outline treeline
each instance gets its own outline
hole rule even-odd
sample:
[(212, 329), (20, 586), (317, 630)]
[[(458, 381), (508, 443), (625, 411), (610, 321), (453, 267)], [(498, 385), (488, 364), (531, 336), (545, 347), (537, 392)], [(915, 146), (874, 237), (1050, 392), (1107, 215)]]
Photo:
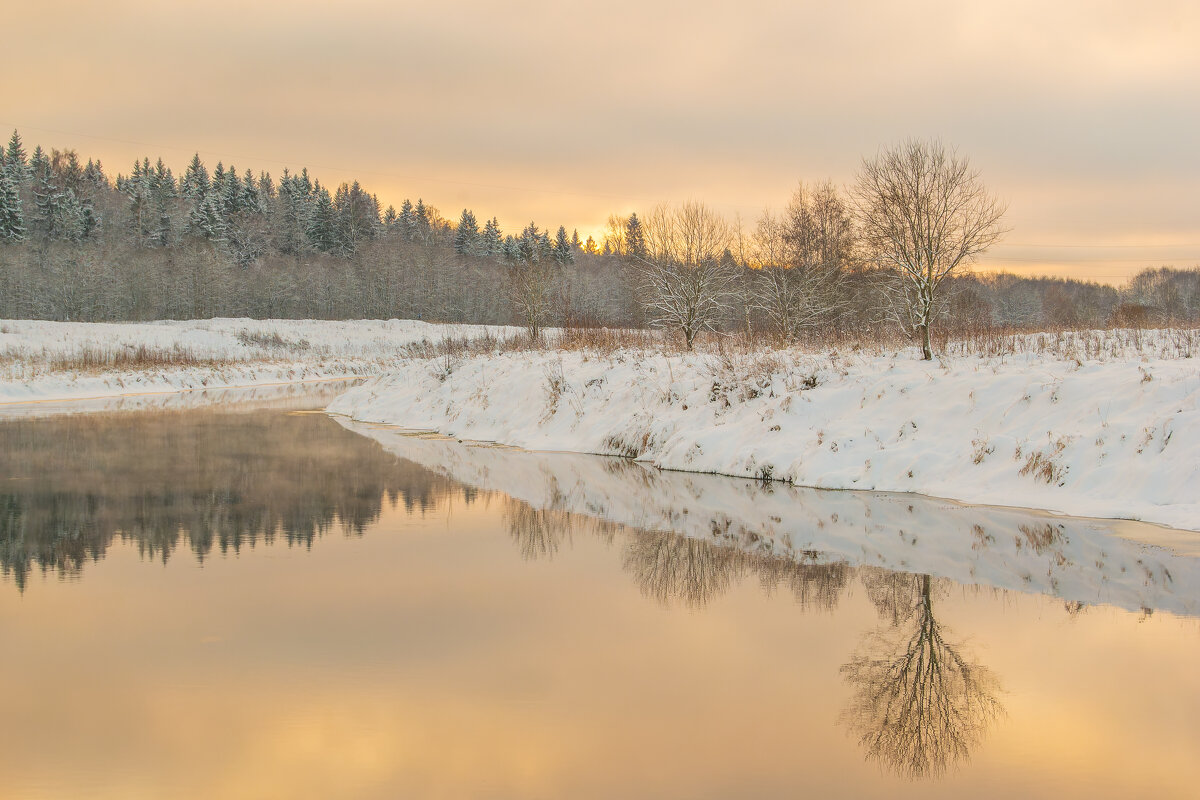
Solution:
[[(98, 160), (83, 161), (74, 150), (27, 149), (16, 131), (0, 155), (0, 317), (93, 321), (199, 318), (222, 316), (269, 318), (406, 318), (456, 322), (639, 327), (662, 321), (644, 266), (671, 248), (655, 253), (672, 221), (664, 208), (611, 220), (599, 242), (559, 226), (554, 233), (532, 222), (507, 234), (498, 219), (464, 209), (454, 223), (421, 199), (386, 208), (355, 180), (332, 189), (302, 170), (274, 176), (219, 163), (210, 168), (196, 155), (178, 178), (161, 159), (142, 158), (126, 173), (111, 176)], [(723, 289), (710, 299), (719, 306), (708, 327), (771, 332), (788, 339), (812, 327), (883, 324), (880, 272), (858, 238), (845, 200), (831, 184), (802, 188), (782, 214), (764, 216), (753, 231), (722, 227), (719, 255)], [(952, 328), (1136, 325), (1200, 319), (1200, 271), (1162, 268), (1144, 271), (1122, 289), (1074, 280), (967, 274), (953, 277), (942, 313)]]

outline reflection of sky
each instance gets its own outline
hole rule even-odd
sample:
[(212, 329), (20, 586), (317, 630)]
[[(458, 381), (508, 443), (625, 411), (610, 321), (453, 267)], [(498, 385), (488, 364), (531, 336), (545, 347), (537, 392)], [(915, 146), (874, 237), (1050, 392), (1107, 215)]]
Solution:
[(526, 561), (505, 528), (503, 502), (464, 504), (457, 498), (422, 518), (391, 509), (360, 538), (322, 537), (312, 548), (260, 547), (204, 564), (175, 558), (164, 567), (118, 545), (78, 583), (36, 580), (19, 602), (0, 603), (0, 631), (7, 645), (0, 678), (11, 690), (0, 696), (0, 768), (9, 791), (43, 797), (301, 797), (492, 796), (496, 797), (969, 796), (1070, 792), (1093, 797), (1184, 796), (1200, 777), (1193, 755), (1200, 736), (1189, 713), (1200, 700), (1191, 669), (1200, 653), (1194, 621), (1094, 608), (1072, 617), (1053, 599), (950, 588), (935, 604), (940, 622), (1002, 679), (1007, 716), (993, 727), (968, 764), (937, 781), (902, 782), (865, 762), (857, 741), (837, 726), (848, 693), (838, 669), (880, 619), (857, 583), (843, 593), (835, 611), (801, 611), (784, 591), (768, 597), (749, 574), (699, 610), (647, 600), (622, 564), (622, 541), (578, 532), (551, 560)]
[(598, 233), (607, 214), (645, 208), (660, 200), (696, 197), (752, 219), (764, 205), (782, 206), (798, 178), (848, 180), (861, 156), (903, 136), (940, 136), (973, 158), (992, 188), (1009, 202), (1013, 244), (1139, 245), (1089, 250), (1004, 246), (988, 256), (984, 267), (1043, 270), (1115, 281), (1143, 264), (1200, 263), (1200, 230), (1194, 188), (1200, 180), (1195, 144), (1200, 133), (1200, 11), (1194, 2), (950, 2), (825, 4), (754, 1), (739, 3), (491, 3), (463, 0), (450, 12), (441, 4), (296, 2), (284, 14), (277, 6), (229, 2), (97, 4), (49, 0), (5, 9), (6, 25), (29, 33), (6, 42), (9, 61), (30, 67), (4, 73), (2, 125), (21, 125), (27, 140), (100, 156), (114, 172), (142, 154), (163, 155), (179, 171), (197, 147), (208, 161), (274, 171), (306, 165), (327, 184), (358, 177), (386, 203), (421, 195), (452, 218), (465, 205), (515, 231), (529, 219)]

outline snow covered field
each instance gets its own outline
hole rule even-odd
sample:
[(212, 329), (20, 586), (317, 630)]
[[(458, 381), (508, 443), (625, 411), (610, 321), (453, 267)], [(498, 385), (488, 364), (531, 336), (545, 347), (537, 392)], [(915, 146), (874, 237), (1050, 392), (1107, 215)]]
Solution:
[(488, 332), (499, 337), (516, 334), (516, 329), (466, 325), (439, 325), (410, 320), (352, 321), (217, 319), (142, 323), (73, 323), (0, 319), (0, 404), (212, 389), (235, 386), (259, 386), (378, 374), (401, 359), (403, 346), (425, 340), (437, 342), (447, 338), (476, 337)]
[(1024, 348), (1003, 356), (965, 356), (923, 363), (910, 352), (810, 354), (788, 351), (726, 357), (710, 354), (667, 355), (638, 352), (529, 352), (409, 361), (339, 396), (328, 409), (351, 418), (530, 448), (632, 456), (669, 469), (786, 480), (802, 486), (912, 492), (979, 503), (1047, 509), (1076, 515), (1137, 519), (1200, 531), (1200, 362), (1172, 344), (1171, 333), (1141, 334), (1135, 349)]

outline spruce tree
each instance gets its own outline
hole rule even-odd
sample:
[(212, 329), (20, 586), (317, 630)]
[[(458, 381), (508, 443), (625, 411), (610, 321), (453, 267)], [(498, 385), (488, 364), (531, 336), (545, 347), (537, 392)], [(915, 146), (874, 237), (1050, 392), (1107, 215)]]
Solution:
[(574, 263), (574, 254), (571, 242), (568, 237), (564, 226), (560, 226), (557, 232), (554, 245), (553, 252), (554, 259), (560, 264), (569, 264)]
[(454, 239), (454, 250), (460, 255), (474, 255), (478, 253), (479, 228), (476, 218), (470, 210), (464, 209), (462, 213)]
[(208, 171), (197, 153), (187, 167), (180, 185), (180, 194), (194, 203), (201, 202), (210, 190), (210, 180)]
[(632, 213), (629, 218), (626, 224), (626, 248), (629, 255), (636, 259), (645, 259), (647, 255), (644, 233), (641, 223), (636, 213)]
[(410, 240), (415, 237), (416, 227), (413, 205), (407, 197), (402, 203), (401, 210), (399, 217), (399, 222), (401, 233), (406, 239)]
[(25, 229), (21, 201), (17, 187), (17, 183), (13, 176), (6, 168), (0, 171), (0, 242), (7, 243), (17, 242), (25, 239)]
[(14, 129), (5, 154), (5, 168), (10, 174), (18, 187), (32, 177), (32, 171), (27, 163), (26, 153), (19, 135), (18, 131)]
[(314, 193), (315, 201), (308, 234), (309, 240), (313, 248), (321, 252), (334, 252), (338, 245), (336, 212), (329, 191), (320, 185), (319, 181), (314, 184)]
[(242, 191), (240, 203), (241, 207), (247, 211), (257, 214), (261, 214), (265, 211), (261, 195), (259, 191), (257, 182), (248, 167), (242, 180), (241, 191)]
[(216, 195), (210, 194), (196, 202), (189, 216), (189, 220), (185, 230), (185, 235), (201, 240), (215, 242), (224, 242), (226, 235), (226, 227)]
[(482, 235), (481, 250), (483, 255), (494, 256), (501, 256), (503, 253), (503, 238), (496, 216), (491, 219), (486, 221)]

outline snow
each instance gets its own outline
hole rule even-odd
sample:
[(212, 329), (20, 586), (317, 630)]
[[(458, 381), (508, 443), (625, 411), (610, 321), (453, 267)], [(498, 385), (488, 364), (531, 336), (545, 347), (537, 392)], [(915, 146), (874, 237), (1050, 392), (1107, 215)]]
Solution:
[(534, 449), (634, 456), (662, 468), (784, 480), (799, 486), (916, 493), (983, 504), (1037, 508), (1081, 516), (1136, 519), (1200, 531), (1200, 371), (1194, 358), (1159, 356), (1152, 340), (1141, 356), (1067, 357), (1033, 348), (1003, 356), (969, 356), (924, 363), (907, 351), (892, 354), (775, 352), (725, 357), (709, 354), (666, 355), (641, 352), (514, 352), (457, 359), (409, 360), (337, 397), (328, 410), (355, 419)]
[[(348, 321), (215, 319), (140, 323), (78, 323), (0, 319), (0, 404), (5, 404), (206, 390), (222, 387), (248, 387), (375, 375), (399, 361), (403, 346), (424, 341), (437, 342), (447, 338), (472, 338), (488, 333), (501, 338), (518, 334), (518, 329), (469, 325), (442, 325), (410, 320)], [(138, 348), (208, 363), (168, 364), (159, 368), (79, 369), (71, 361), (87, 354), (134, 353)]]
[(645, 530), (670, 531), (758, 556), (778, 557), (801, 565), (838, 563), (949, 578), (961, 584), (1045, 594), (1073, 603), (1114, 605), (1131, 611), (1151, 609), (1192, 616), (1200, 614), (1200, 560), (1167, 547), (1151, 546), (1128, 537), (1146, 534), (1149, 525), (1062, 517), (1024, 510), (960, 505), (952, 501), (906, 494), (821, 490), (684, 472), (659, 470), (643, 462), (565, 453), (546, 453), (484, 445), (341, 419), (347, 428), (379, 442), (389, 452), (456, 481), (484, 491), (501, 492), (540, 510), (581, 514)]

